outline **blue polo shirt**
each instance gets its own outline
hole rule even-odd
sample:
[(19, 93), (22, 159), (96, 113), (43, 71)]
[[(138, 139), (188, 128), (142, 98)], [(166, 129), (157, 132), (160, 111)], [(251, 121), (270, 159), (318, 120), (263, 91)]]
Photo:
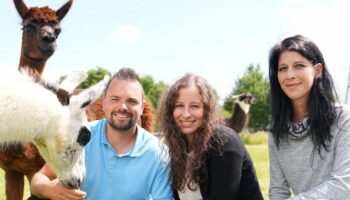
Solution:
[(92, 122), (90, 128), (92, 136), (91, 141), (85, 146), (86, 176), (81, 185), (80, 190), (87, 192), (86, 200), (146, 200), (150, 199), (157, 200), (168, 200), (172, 199), (172, 192), (169, 180), (169, 170), (167, 166), (168, 156), (160, 141), (154, 136), (139, 126), (137, 128), (137, 135), (135, 144), (128, 154), (119, 155), (107, 140), (105, 131), (107, 122), (104, 118), (103, 120)]

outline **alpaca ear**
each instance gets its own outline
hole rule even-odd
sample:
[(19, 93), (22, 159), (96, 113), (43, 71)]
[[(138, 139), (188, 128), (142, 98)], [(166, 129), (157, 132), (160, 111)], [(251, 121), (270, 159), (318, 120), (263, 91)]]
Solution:
[(26, 15), (29, 11), (29, 9), (23, 1), (24, 0), (14, 0), (14, 3), (17, 10), (22, 19), (25, 19), (26, 17)]
[(99, 82), (91, 87), (85, 90), (79, 94), (71, 97), (71, 102), (73, 102), (69, 105), (73, 106), (73, 104), (79, 104), (76, 106), (79, 106), (81, 108), (83, 108), (87, 106), (92, 102), (97, 99), (101, 96), (109, 80), (109, 76), (107, 75), (105, 75), (104, 79)]
[(77, 71), (70, 73), (64, 76), (67, 77), (59, 84), (59, 88), (64, 90), (68, 92), (69, 94), (73, 92), (75, 88), (79, 86), (79, 84), (83, 82), (88, 76), (85, 72), (81, 71)]
[(233, 100), (234, 100), (238, 98), (240, 95), (233, 95), (229, 98)]
[(59, 21), (61, 21), (63, 19), (70, 9), (73, 2), (73, 0), (69, 0), (69, 1), (56, 11), (56, 15), (57, 15)]

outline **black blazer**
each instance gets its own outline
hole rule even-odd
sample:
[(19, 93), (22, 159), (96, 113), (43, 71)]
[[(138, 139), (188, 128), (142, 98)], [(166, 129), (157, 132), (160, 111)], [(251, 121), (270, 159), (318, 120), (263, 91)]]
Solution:
[[(234, 130), (224, 126), (220, 126), (215, 132), (211, 141), (212, 148), (209, 151), (207, 162), (207, 170), (208, 174), (206, 180), (205, 180), (199, 184), (201, 194), (204, 200), (261, 200), (263, 199), (252, 161), (246, 149), (237, 134)], [(214, 137), (223, 136), (225, 143), (221, 152), (218, 149), (218, 145)], [(177, 191), (173, 191), (175, 200), (180, 200)]]

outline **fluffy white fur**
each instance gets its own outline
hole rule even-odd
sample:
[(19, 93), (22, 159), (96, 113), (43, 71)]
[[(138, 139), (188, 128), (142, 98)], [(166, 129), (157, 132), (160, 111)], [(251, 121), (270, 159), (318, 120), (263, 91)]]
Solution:
[(77, 142), (78, 135), (81, 128), (86, 121), (85, 111), (82, 106), (98, 98), (103, 91), (108, 81), (108, 77), (106, 77), (99, 83), (78, 95), (71, 98), (69, 106), (62, 106), (59, 102), (55, 94), (36, 83), (29, 76), (22, 72), (18, 72), (8, 74), (0, 79), (0, 142), (9, 141), (32, 141), (38, 148), (43, 157), (53, 169), (62, 183), (68, 186), (74, 186), (79, 185), (85, 174), (85, 170), (83, 146)]

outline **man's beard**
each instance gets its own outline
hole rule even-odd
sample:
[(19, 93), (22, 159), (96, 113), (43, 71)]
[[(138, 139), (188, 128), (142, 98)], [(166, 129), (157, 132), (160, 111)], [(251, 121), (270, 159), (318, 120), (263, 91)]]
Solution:
[(112, 112), (110, 118), (108, 119), (107, 117), (107, 121), (108, 123), (114, 130), (124, 132), (129, 130), (135, 126), (136, 122), (136, 120), (134, 119), (132, 114), (131, 113), (127, 113), (132, 117), (126, 122), (128, 123), (119, 123), (113, 120), (113, 114), (115, 114), (115, 112)]

